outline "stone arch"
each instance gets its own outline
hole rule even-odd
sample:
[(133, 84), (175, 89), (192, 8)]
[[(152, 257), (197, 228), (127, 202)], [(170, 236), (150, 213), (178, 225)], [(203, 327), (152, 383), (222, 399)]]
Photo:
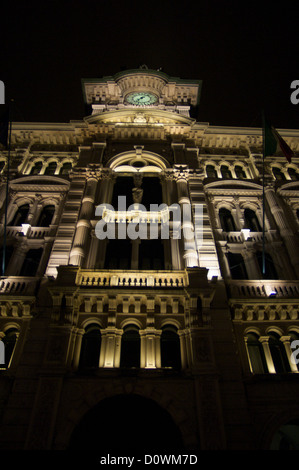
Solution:
[(88, 411), (77, 424), (72, 432), (69, 447), (70, 449), (95, 450), (99, 451), (116, 450), (136, 451), (153, 450), (164, 450), (171, 449), (176, 450), (182, 446), (181, 432), (175, 423), (167, 410), (159, 405), (153, 400), (136, 393), (127, 394), (123, 393), (106, 398), (102, 400)]
[(114, 170), (118, 167), (124, 165), (131, 167), (132, 171), (134, 168), (131, 164), (136, 160), (140, 159), (140, 162), (143, 158), (150, 166), (157, 167), (162, 170), (164, 170), (170, 166), (165, 159), (160, 155), (153, 152), (145, 151), (143, 150), (141, 155), (138, 158), (136, 153), (133, 151), (124, 152), (116, 155), (109, 160), (106, 166)]
[(70, 388), (71, 397), (77, 396), (76, 400), (70, 406), (66, 397), (66, 407), (62, 404), (63, 407), (66, 412), (54, 439), (53, 449), (67, 449), (70, 443), (72, 434), (78, 424), (88, 412), (105, 400), (120, 395), (136, 395), (151, 400), (167, 412), (168, 412), (181, 434), (182, 442), (184, 449), (192, 449), (199, 448), (198, 431), (196, 419), (192, 403), (192, 392), (187, 400), (186, 396), (190, 390), (186, 390), (183, 396), (177, 397), (174, 393), (170, 393), (168, 388), (162, 386), (149, 384), (145, 385), (137, 382), (125, 381), (127, 382), (109, 384), (107, 383), (96, 390), (92, 388), (83, 389), (81, 386), (73, 392)]
[(280, 427), (292, 422), (297, 421), (299, 424), (299, 406), (293, 405), (289, 409), (285, 409), (268, 419), (260, 433), (258, 445), (261, 450), (270, 450), (273, 439), (276, 433)]

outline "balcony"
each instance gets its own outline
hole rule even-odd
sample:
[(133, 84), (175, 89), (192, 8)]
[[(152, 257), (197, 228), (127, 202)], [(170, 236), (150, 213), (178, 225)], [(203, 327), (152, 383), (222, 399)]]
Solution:
[[(246, 241), (251, 242), (262, 243), (263, 237), (263, 232), (253, 232), (248, 229), (243, 229), (239, 231), (234, 231), (226, 232), (221, 229), (217, 229), (215, 232), (215, 236), (217, 241), (225, 241), (229, 243), (243, 243)], [(267, 242), (271, 242), (279, 240), (279, 236), (277, 235), (276, 230), (268, 230), (265, 234), (265, 239)]]
[(299, 298), (299, 281), (277, 280), (231, 280), (226, 282), (229, 288), (230, 296), (233, 298), (270, 298)]
[(188, 284), (188, 275), (186, 271), (133, 271), (111, 270), (107, 271), (101, 270), (95, 271), (79, 269), (76, 276), (75, 284), (79, 286), (94, 287), (134, 287), (177, 288), (185, 288)]
[(144, 211), (137, 208), (133, 210), (123, 211), (117, 211), (111, 210), (106, 207), (103, 210), (102, 218), (108, 223), (114, 222), (117, 223), (132, 223), (130, 222), (139, 223), (165, 223), (170, 220), (170, 216), (168, 207), (163, 208), (161, 211)]
[[(7, 226), (6, 234), (8, 238), (14, 238), (18, 236), (25, 236), (29, 239), (42, 239), (46, 237), (51, 237), (55, 236), (56, 230), (56, 226), (44, 227), (35, 227), (25, 224), (21, 226)], [(1, 234), (3, 231), (3, 224), (2, 226)]]
[(9, 276), (7, 277), (0, 277), (0, 294), (29, 295), (34, 295), (35, 289), (36, 287), (36, 283), (39, 278), (35, 277), (13, 276)]

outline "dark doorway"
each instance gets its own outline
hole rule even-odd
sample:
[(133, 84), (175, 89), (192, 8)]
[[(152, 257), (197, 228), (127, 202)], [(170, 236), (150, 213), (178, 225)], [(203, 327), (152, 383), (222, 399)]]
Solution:
[(87, 413), (75, 428), (72, 434), (69, 446), (69, 450), (85, 450), (96, 451), (100, 454), (108, 453), (110, 451), (122, 451), (140, 453), (172, 450), (177, 452), (183, 449), (183, 445), (180, 431), (167, 411), (151, 400), (137, 395), (120, 395), (105, 399)]

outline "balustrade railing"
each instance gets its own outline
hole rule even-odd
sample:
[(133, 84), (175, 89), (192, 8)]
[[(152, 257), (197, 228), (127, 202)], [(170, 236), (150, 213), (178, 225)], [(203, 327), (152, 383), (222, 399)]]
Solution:
[[(31, 226), (29, 225), (28, 227), (16, 226), (7, 226), (6, 231), (7, 238), (8, 237), (25, 236), (30, 239), (41, 239), (48, 236), (54, 236), (55, 234), (56, 226), (54, 227), (37, 227)], [(4, 228), (2, 224), (1, 231), (2, 235)]]
[(132, 271), (125, 271), (117, 270), (101, 271), (79, 270), (77, 274), (75, 283), (80, 286), (101, 287), (152, 287), (161, 288), (165, 287), (182, 288), (188, 285), (188, 279), (186, 271), (164, 271), (158, 272), (140, 271), (136, 272)]
[(34, 292), (36, 286), (36, 282), (38, 278), (34, 277), (12, 276), (6, 277), (0, 277), (0, 294), (5, 294), (28, 295), (32, 295)]
[(231, 297), (236, 298), (263, 298), (267, 297), (280, 298), (290, 298), (299, 297), (299, 281), (277, 280), (232, 280), (227, 282), (229, 290)]

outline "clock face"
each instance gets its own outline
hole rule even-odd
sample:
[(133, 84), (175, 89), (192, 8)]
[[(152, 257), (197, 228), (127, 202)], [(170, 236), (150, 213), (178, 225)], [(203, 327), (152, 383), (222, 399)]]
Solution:
[(129, 94), (126, 98), (126, 101), (131, 104), (136, 105), (149, 105), (153, 104), (157, 101), (157, 97), (154, 95), (150, 93), (144, 92), (137, 92)]

